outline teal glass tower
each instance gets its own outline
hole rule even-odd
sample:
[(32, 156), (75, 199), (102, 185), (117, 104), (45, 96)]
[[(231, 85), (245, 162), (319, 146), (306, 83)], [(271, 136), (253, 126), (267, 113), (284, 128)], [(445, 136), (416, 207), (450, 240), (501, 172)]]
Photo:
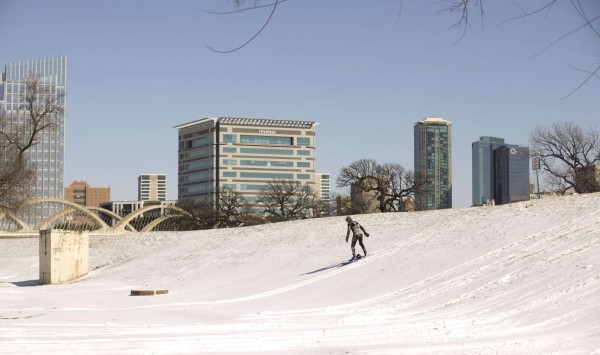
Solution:
[[(43, 89), (38, 98), (42, 102), (50, 96), (55, 97), (58, 105), (63, 109), (61, 113), (52, 114), (56, 116), (49, 117), (55, 124), (47, 128), (38, 136), (38, 142), (29, 151), (29, 160), (36, 170), (36, 178), (30, 197), (35, 198), (49, 198), (62, 199), (64, 192), (63, 180), (64, 170), (65, 109), (66, 105), (66, 78), (67, 60), (66, 56), (56, 56), (47, 58), (8, 63), (5, 67), (0, 84), (0, 116), (6, 121), (8, 129), (17, 127), (26, 121), (28, 113), (24, 106), (27, 80), (33, 78), (38, 80)], [(32, 226), (38, 224), (51, 215), (59, 211), (60, 205), (53, 202), (44, 202), (21, 212), (23, 220)]]
[(427, 118), (414, 124), (414, 168), (415, 172), (419, 172), (427, 177), (427, 183), (426, 188), (416, 194), (415, 199), (415, 208), (417, 211), (422, 210), (429, 210), (451, 208), (452, 204), (452, 128), (451, 123), (441, 118)]
[(472, 143), (472, 206), (479, 206), (484, 205), (494, 199), (494, 178), (493, 173), (494, 169), (493, 154), (494, 150), (504, 144), (504, 139), (488, 136), (483, 136), (477, 141)]

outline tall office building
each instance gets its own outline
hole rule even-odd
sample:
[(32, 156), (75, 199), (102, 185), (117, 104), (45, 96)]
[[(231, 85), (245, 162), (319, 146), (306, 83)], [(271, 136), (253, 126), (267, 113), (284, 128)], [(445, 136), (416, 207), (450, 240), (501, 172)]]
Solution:
[(315, 130), (317, 123), (310, 121), (299, 121), (223, 117), (202, 119), (177, 126), (179, 137), (179, 153), (178, 196), (179, 200), (189, 199), (214, 203), (214, 192), (223, 186), (240, 192), (248, 202), (254, 203), (262, 190), (266, 188), (268, 182), (274, 179), (297, 181), (314, 189), (315, 155)]
[(166, 175), (160, 174), (143, 174), (138, 177), (138, 201), (166, 201)]
[[(28, 114), (24, 106), (26, 91), (26, 81), (31, 78), (37, 78), (42, 88), (39, 101), (56, 98), (56, 102), (63, 111), (47, 118), (57, 123), (42, 131), (38, 138), (38, 142), (28, 152), (29, 161), (36, 168), (36, 177), (31, 196), (35, 198), (63, 198), (64, 152), (66, 93), (66, 79), (67, 59), (64, 55), (48, 58), (8, 63), (5, 68), (0, 85), (0, 117), (4, 117), (9, 126), (5, 129), (14, 129), (27, 120)], [(48, 202), (31, 208), (22, 212), (22, 217), (29, 225), (37, 225), (45, 218), (61, 210), (61, 205)]]
[(315, 173), (315, 192), (320, 200), (329, 204), (330, 202), (330, 173)]
[(110, 187), (91, 187), (86, 181), (74, 181), (71, 185), (65, 188), (64, 199), (78, 204), (83, 206), (94, 207), (98, 207), (101, 203), (110, 202)]
[(472, 143), (472, 198), (473, 206), (478, 206), (490, 203), (503, 204), (529, 199), (529, 148), (516, 145), (506, 144), (502, 138), (489, 137), (485, 136)]
[(505, 139), (487, 136), (483, 136), (477, 141), (472, 143), (472, 206), (479, 206), (485, 204), (494, 199), (493, 164), (493, 151), (500, 146), (504, 144)]
[(441, 118), (427, 118), (414, 124), (414, 170), (427, 176), (427, 185), (426, 189), (415, 196), (415, 210), (422, 210), (443, 209), (452, 207), (452, 158), (451, 123)]
[(529, 148), (506, 144), (495, 149), (493, 153), (494, 165), (494, 198), (495, 204), (505, 204), (513, 202), (529, 200)]

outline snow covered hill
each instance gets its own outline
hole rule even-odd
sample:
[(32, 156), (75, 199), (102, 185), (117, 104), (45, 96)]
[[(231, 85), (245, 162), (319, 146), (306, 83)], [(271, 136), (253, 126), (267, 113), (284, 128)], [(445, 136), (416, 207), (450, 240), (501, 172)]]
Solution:
[[(365, 239), (369, 257), (347, 265), (339, 265), (351, 256), (350, 245), (345, 243), (346, 226), (343, 216), (242, 228), (173, 233), (143, 233), (90, 239), (90, 275), (67, 285), (38, 286), (38, 239), (0, 239), (0, 353), (191, 353), (214, 352), (334, 353), (534, 353), (563, 352), (600, 353), (600, 193), (543, 199), (508, 205), (411, 213), (379, 214), (354, 216), (372, 236)], [(129, 297), (132, 289), (169, 289), (169, 294), (149, 297)]]

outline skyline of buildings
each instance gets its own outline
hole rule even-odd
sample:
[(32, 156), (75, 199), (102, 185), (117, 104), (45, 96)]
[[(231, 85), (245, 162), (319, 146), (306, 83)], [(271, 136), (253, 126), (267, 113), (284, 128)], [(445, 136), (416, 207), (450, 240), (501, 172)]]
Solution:
[(450, 122), (442, 118), (434, 117), (429, 117), (414, 123), (414, 171), (423, 174), (427, 177), (427, 184), (425, 190), (415, 195), (415, 207), (416, 211), (452, 208), (452, 126)]
[[(187, 129), (198, 124), (214, 123), (211, 131), (201, 137), (185, 141), (184, 154), (179, 156), (178, 196), (194, 196), (206, 194), (196, 189), (208, 189), (207, 181), (211, 181), (210, 188), (229, 187), (240, 190), (252, 203), (268, 179), (276, 178), (297, 180), (311, 186), (321, 199), (329, 199), (329, 182), (322, 179), (325, 174), (316, 173), (315, 168), (314, 122), (221, 117), (216, 119), (208, 118), (176, 126), (177, 129)], [(430, 181), (426, 194), (416, 197), (416, 209), (452, 208), (452, 144), (451, 123), (441, 118), (427, 118), (414, 125), (415, 142), (414, 169), (426, 173)], [(16, 124), (25, 117), (21, 107), (24, 90), (24, 79), (37, 76), (51, 91), (51, 95), (66, 95), (66, 55), (21, 61), (6, 64), (0, 87), (0, 114), (4, 114), (10, 124)], [(60, 97), (59, 102), (64, 111), (57, 116), (57, 125), (41, 135), (40, 143), (31, 148), (31, 161), (38, 167), (33, 197), (63, 198), (64, 166), (64, 132), (66, 97)], [(473, 180), (473, 200), (484, 201), (496, 191), (500, 195), (504, 193), (502, 200), (514, 200), (514, 193), (509, 192), (514, 185), (510, 170), (504, 169), (507, 177), (497, 181), (496, 185), (482, 184), (482, 177)], [(166, 174), (143, 174), (138, 177), (138, 200), (166, 200)], [(288, 129), (308, 124), (311, 129), (302, 132), (313, 137), (296, 137), (295, 135), (277, 134), (272, 122), (277, 122)], [(307, 152), (304, 157), (292, 157), (304, 161), (294, 162), (272, 149), (259, 150), (255, 147), (279, 147), (291, 146), (292, 155)], [(29, 218), (45, 218), (59, 207), (47, 202), (42, 209), (32, 209)], [(211, 151), (215, 159), (203, 169), (202, 164), (207, 164), (209, 156), (197, 153), (207, 147), (220, 148)], [(229, 125), (233, 131), (240, 128), (235, 125), (247, 127), (250, 131), (239, 131), (240, 135), (223, 133), (221, 137), (213, 132), (226, 132)], [(503, 158), (507, 165), (509, 161), (515, 166), (514, 157), (505, 152)], [(496, 142), (484, 149), (496, 149), (500, 142)], [(505, 166), (498, 159), (498, 171)], [(217, 169), (218, 173), (211, 175), (209, 169)], [(523, 156), (517, 145), (518, 156)], [(226, 159), (240, 157), (249, 159)], [(78, 195), (82, 202), (84, 195)], [(206, 139), (206, 144), (202, 144), (202, 139)], [(184, 159), (187, 164), (180, 165)]]

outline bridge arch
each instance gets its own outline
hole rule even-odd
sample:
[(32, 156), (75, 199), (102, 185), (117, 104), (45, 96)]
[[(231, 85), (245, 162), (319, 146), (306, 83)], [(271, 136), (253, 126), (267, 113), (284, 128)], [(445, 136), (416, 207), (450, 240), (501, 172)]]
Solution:
[[(124, 218), (112, 211), (99, 207), (90, 206), (86, 206), (87, 209), (104, 213), (114, 218), (117, 222), (117, 224), (115, 224), (115, 226)], [(124, 228), (130, 228), (132, 232), (136, 232), (137, 231), (132, 225), (128, 223)]]
[[(50, 202), (61, 203), (81, 212), (85, 214), (93, 219), (102, 227), (99, 228), (109, 228), (109, 226), (97, 215), (91, 212), (85, 207), (80, 205), (63, 199), (53, 198), (36, 198), (25, 201), (25, 205), (32, 205), (37, 203)], [(61, 216), (54, 217), (58, 215), (49, 216), (47, 220), (42, 222), (40, 226), (46, 222), (51, 219), (49, 223), (62, 216), (61, 213), (57, 213)]]
[[(124, 230), (124, 226), (128, 224), (134, 219), (144, 213), (154, 210), (159, 209), (171, 210), (185, 215), (189, 215), (188, 212), (178, 207), (170, 205), (151, 205), (153, 206), (148, 206), (135, 211), (129, 214), (122, 219), (114, 228), (117, 230)], [(168, 218), (164, 218), (161, 222), (166, 219)], [(167, 215), (163, 217), (168, 217)], [(155, 224), (152, 228), (156, 226)], [(159, 219), (160, 217), (156, 218)]]
[(5, 218), (3, 217), (8, 217), (14, 221), (15, 223), (21, 227), (21, 231), (26, 232), (30, 231), (31, 227), (26, 223), (11, 212), (1, 212), (0, 215), (0, 219)]

